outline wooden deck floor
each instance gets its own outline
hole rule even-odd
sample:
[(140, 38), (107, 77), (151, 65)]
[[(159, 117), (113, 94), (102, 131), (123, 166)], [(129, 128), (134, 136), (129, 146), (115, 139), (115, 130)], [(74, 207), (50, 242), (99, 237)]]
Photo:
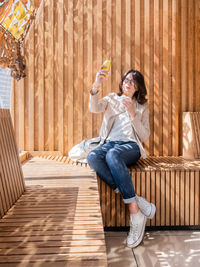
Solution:
[(25, 193), (0, 221), (0, 266), (71, 266), (107, 266), (107, 261), (102, 220), (96, 176), (90, 169), (71, 165), (61, 162), (34, 157), (23, 165), (23, 170), (27, 189)]

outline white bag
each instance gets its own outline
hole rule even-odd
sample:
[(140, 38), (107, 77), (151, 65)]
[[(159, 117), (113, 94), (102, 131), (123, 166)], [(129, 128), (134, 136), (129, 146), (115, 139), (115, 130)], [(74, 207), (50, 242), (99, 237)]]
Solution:
[(91, 139), (86, 139), (84, 140), (80, 143), (76, 145), (70, 150), (68, 154), (70, 159), (75, 162), (87, 163), (87, 156), (89, 153), (91, 151), (96, 148), (96, 147), (100, 145), (101, 138), (100, 137), (96, 137)]

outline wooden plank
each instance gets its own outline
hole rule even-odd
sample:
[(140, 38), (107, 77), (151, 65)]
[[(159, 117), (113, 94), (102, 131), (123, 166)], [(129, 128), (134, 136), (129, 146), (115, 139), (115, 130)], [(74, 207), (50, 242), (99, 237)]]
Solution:
[(108, 226), (110, 226), (111, 218), (110, 219), (111, 212), (110, 207), (111, 209), (111, 201), (110, 203), (111, 191), (112, 190), (107, 184), (106, 189), (106, 219), (105, 219), (107, 227)]
[(45, 150), (44, 149), (44, 90), (45, 86), (44, 81), (44, 75), (45, 71), (44, 66), (44, 52), (45, 48), (44, 31), (44, 1), (42, 1), (38, 10), (36, 20), (38, 20), (38, 33), (40, 41), (39, 40), (38, 46), (38, 50), (40, 51), (38, 55), (38, 65), (39, 69), (38, 76), (38, 88), (39, 86), (38, 95), (38, 149), (41, 151)]
[(195, 210), (194, 223), (195, 225), (199, 225), (200, 223), (200, 200), (199, 196), (200, 192), (200, 172), (195, 171), (195, 192), (194, 194), (195, 198), (194, 202)]
[(189, 216), (190, 212), (190, 199), (189, 197), (191, 188), (190, 190), (190, 172), (188, 171), (186, 171), (185, 176), (185, 191), (184, 189), (185, 203), (184, 207), (185, 209), (185, 220), (184, 224), (187, 225), (191, 224), (190, 223), (190, 217), (189, 219), (190, 215)]
[(58, 114), (57, 114), (59, 122), (57, 126), (58, 130), (58, 150), (62, 152), (63, 154), (64, 143), (63, 130), (64, 118), (63, 114), (64, 106), (63, 100), (64, 94), (64, 60), (63, 56), (64, 52), (64, 8), (64, 2), (62, 1), (58, 1), (57, 7), (58, 13), (58, 18), (57, 16), (58, 24), (57, 22), (58, 29), (57, 27), (58, 33), (57, 53), (58, 62), (58, 66), (59, 70), (58, 75), (58, 97)]
[(111, 226), (115, 226), (116, 224), (116, 213), (117, 215), (116, 206), (116, 195), (114, 191), (112, 189), (111, 193), (112, 197), (111, 195), (112, 202), (111, 213)]
[(175, 171), (171, 171), (171, 181), (170, 190), (171, 188), (170, 193), (171, 196), (170, 201), (171, 205), (170, 210), (170, 225), (175, 225), (175, 196), (176, 194), (175, 187), (176, 189), (175, 185), (176, 187), (175, 181), (176, 183), (175, 175)]
[(172, 74), (171, 78), (172, 88), (172, 106), (173, 104), (172, 113), (172, 152), (175, 156), (179, 155), (179, 134), (177, 130), (179, 126), (179, 120), (180, 98), (177, 96), (181, 95), (179, 93), (180, 88), (179, 83), (179, 77), (180, 79), (179, 71), (180, 69), (176, 67), (181, 65), (179, 65), (180, 55), (180, 49), (177, 49), (178, 47), (179, 35), (178, 18), (179, 18), (178, 5), (180, 2), (175, 1), (177, 0), (172, 0)]
[(176, 192), (175, 195), (175, 225), (180, 225), (181, 221), (180, 223), (180, 181), (181, 173), (179, 170), (175, 172), (175, 187), (176, 185), (175, 192)]
[(140, 71), (141, 69), (141, 64), (140, 57), (141, 53), (140, 49), (141, 39), (140, 41), (141, 37), (140, 33), (141, 31), (141, 23), (140, 16), (141, 8), (140, 10), (141, 1), (135, 1), (135, 12), (134, 16), (135, 20), (134, 22), (135, 28), (136, 29), (138, 30), (135, 30), (135, 47), (134, 45), (135, 51), (135, 69)]
[(190, 171), (189, 184), (189, 218), (190, 216), (189, 221), (190, 221), (189, 223), (190, 225), (194, 225), (194, 221), (195, 207), (194, 203), (195, 193), (194, 195), (195, 189), (195, 173), (194, 171)]
[(156, 197), (156, 201), (155, 203), (157, 211), (155, 217), (156, 215), (156, 226), (160, 226), (161, 224), (161, 182), (160, 178), (161, 180), (161, 175), (160, 171), (156, 171), (156, 192), (155, 190)]
[(160, 187), (161, 193), (160, 191), (161, 195), (161, 199), (160, 197), (161, 205), (160, 203), (161, 207), (161, 226), (166, 225), (166, 173), (163, 171), (161, 171), (161, 183)]
[(153, 155), (157, 156), (161, 155), (159, 145), (160, 144), (159, 140), (160, 132), (159, 130), (161, 126), (159, 120), (159, 2), (160, 1), (156, 0), (154, 2), (154, 60), (153, 58), (154, 62), (154, 128), (153, 126), (154, 132), (153, 131), (154, 139), (154, 148)]
[(29, 53), (28, 60), (29, 71), (27, 76), (29, 87), (28, 85), (28, 90), (26, 94), (26, 104), (25, 117), (27, 124), (28, 127), (25, 127), (26, 148), (26, 150), (34, 150), (34, 101), (34, 80), (35, 76), (34, 71), (34, 51), (35, 45), (34, 47), (35, 42), (34, 37), (34, 21), (30, 28), (29, 33), (30, 42), (28, 42), (28, 49)]
[(159, 112), (162, 113), (163, 129), (163, 151), (162, 155), (166, 156), (169, 155), (170, 145), (169, 141), (170, 126), (169, 121), (169, 117), (171, 116), (170, 112), (172, 108), (171, 104), (170, 106), (171, 101), (169, 101), (170, 91), (170, 86), (168, 78), (169, 68), (169, 40), (171, 39), (170, 30), (168, 22), (169, 18), (169, 1), (161, 1), (163, 4), (161, 12), (162, 12), (162, 18), (161, 16), (162, 24), (161, 22), (162, 32), (162, 38), (159, 43), (163, 43), (162, 52), (162, 58), (163, 62), (161, 63), (162, 65), (162, 75), (161, 77), (163, 88), (161, 88), (162, 92), (162, 103), (160, 103), (160, 107), (162, 105), (163, 109)]
[[(74, 50), (74, 22), (73, 24), (74, 18), (74, 11), (73, 13), (74, 7), (74, 1), (68, 1), (68, 6), (67, 27), (67, 52), (65, 49), (65, 53), (69, 56), (67, 56), (68, 61), (67, 64), (67, 68), (68, 78), (66, 82), (67, 90), (67, 98), (65, 104), (65, 112), (67, 112), (67, 116), (66, 118), (67, 122), (67, 126), (65, 130), (65, 133), (68, 138), (66, 140), (68, 145), (65, 150), (68, 151), (71, 149), (75, 142), (74, 141), (74, 119), (73, 115), (74, 105), (74, 83), (73, 79), (74, 75), (74, 60), (73, 56), (75, 51)], [(66, 105), (68, 106), (67, 111), (66, 109)]]
[[(122, 69), (123, 74), (126, 70), (131, 68), (131, 0), (126, 0), (125, 5), (125, 12), (124, 16), (125, 20), (125, 25), (126, 29), (124, 33), (125, 33), (125, 67), (123, 68)], [(123, 9), (123, 6), (122, 7)], [(123, 58), (122, 59), (123, 61)]]
[(195, 106), (194, 104), (195, 100), (195, 89), (194, 85), (195, 76), (194, 78), (195, 72), (195, 46), (194, 31), (195, 27), (194, 10), (195, 6), (194, 1), (189, 1), (188, 4), (188, 16), (187, 27), (188, 33), (187, 31), (188, 41), (188, 88), (190, 88), (190, 97), (188, 97), (188, 110), (193, 111)]
[[(151, 202), (151, 175), (150, 171), (147, 171), (146, 174), (145, 190), (145, 194), (147, 201)], [(147, 226), (150, 226), (150, 220), (147, 220)]]
[[(155, 171), (151, 171), (151, 195), (150, 199), (152, 203), (156, 204), (156, 175)], [(155, 215), (154, 217), (151, 221), (150, 220), (151, 226), (155, 226), (156, 224)]]

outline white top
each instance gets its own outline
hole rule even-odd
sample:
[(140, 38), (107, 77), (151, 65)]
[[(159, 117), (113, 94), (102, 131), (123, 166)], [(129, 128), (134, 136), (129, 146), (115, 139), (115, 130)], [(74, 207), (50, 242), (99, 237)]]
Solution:
[(118, 100), (120, 108), (123, 112), (117, 115), (114, 122), (110, 132), (107, 138), (107, 140), (112, 141), (125, 141), (123, 142), (132, 141), (137, 142), (136, 139), (130, 118), (128, 113), (125, 107), (121, 102), (123, 98), (126, 98), (126, 96), (125, 96), (121, 95), (123, 96), (118, 96)]
[(107, 138), (107, 140), (112, 141), (125, 141), (123, 142), (132, 141), (136, 141), (133, 131), (133, 128), (131, 122), (129, 118), (129, 115), (127, 111), (125, 111), (125, 112), (118, 115), (116, 117), (111, 130)]

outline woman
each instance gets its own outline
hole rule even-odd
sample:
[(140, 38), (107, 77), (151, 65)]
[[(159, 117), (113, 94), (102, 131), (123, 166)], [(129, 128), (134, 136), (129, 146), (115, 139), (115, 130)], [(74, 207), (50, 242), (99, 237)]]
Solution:
[(145, 159), (146, 155), (142, 143), (148, 139), (150, 134), (149, 123), (149, 119), (147, 101), (145, 97), (147, 93), (143, 76), (139, 71), (131, 69), (126, 72), (122, 78), (119, 88), (119, 94), (112, 93), (100, 100), (98, 98), (98, 93), (101, 85), (108, 73), (103, 64), (96, 75), (96, 79), (91, 90), (89, 107), (90, 111), (96, 113), (105, 112), (100, 134), (101, 141), (99, 146), (90, 152), (87, 157), (87, 161), (91, 168), (95, 170), (101, 179), (109, 185), (116, 193), (120, 192), (123, 197), (124, 203), (128, 204), (130, 213), (130, 231), (127, 240), (127, 246), (132, 248), (138, 246), (143, 239), (145, 228), (147, 218), (153, 218), (156, 208), (154, 204), (148, 202), (143, 198), (136, 195), (130, 174), (128, 170), (127, 166), (134, 164), (139, 160), (141, 156)]

